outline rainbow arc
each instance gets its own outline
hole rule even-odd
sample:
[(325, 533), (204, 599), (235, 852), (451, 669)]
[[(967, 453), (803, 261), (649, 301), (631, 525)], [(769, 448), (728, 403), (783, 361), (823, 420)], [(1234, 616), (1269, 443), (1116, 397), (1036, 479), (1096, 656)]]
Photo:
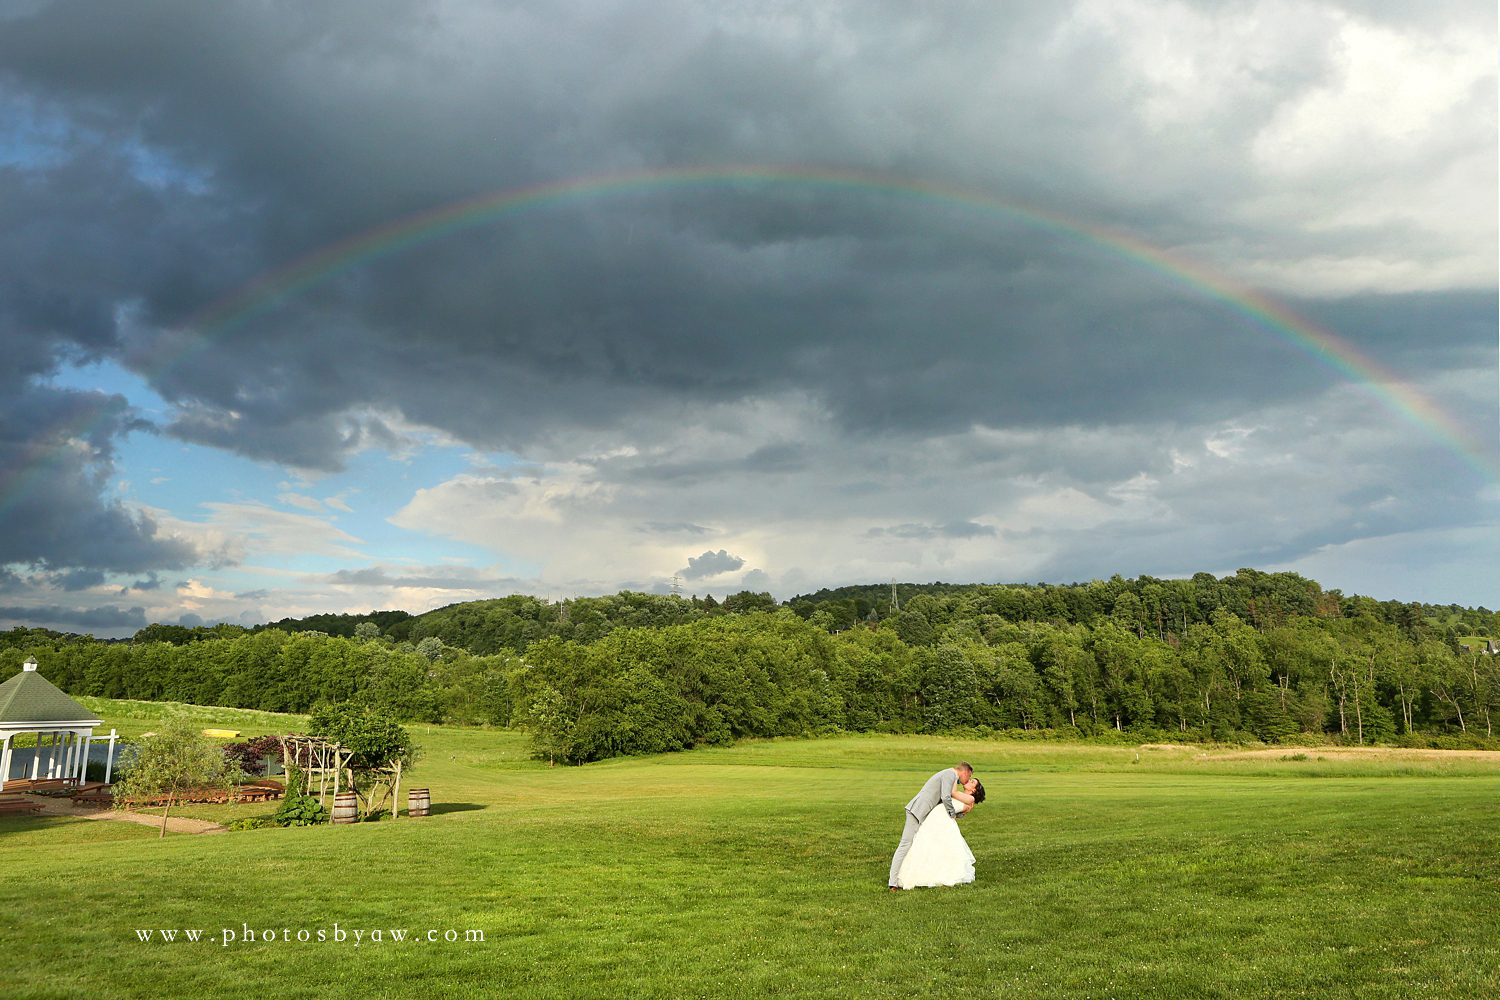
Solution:
[[(1357, 382), (1397, 416), (1415, 426), (1490, 483), (1500, 483), (1500, 462), (1495, 441), (1484, 441), (1409, 382), (1343, 338), (1303, 318), (1270, 297), (1238, 285), (1207, 268), (1126, 234), (1052, 212), (1012, 203), (976, 192), (923, 181), (834, 170), (762, 166), (664, 169), (562, 180), (502, 191), (421, 212), (377, 226), (306, 255), (257, 278), (192, 315), (184, 325), (189, 345), (158, 361), (153, 373), (164, 371), (246, 323), (341, 273), (449, 234), (529, 212), (639, 192), (743, 187), (754, 188), (794, 187), (870, 193), (1000, 218), (1089, 243), (1206, 295), (1321, 365)], [(2, 513), (51, 462), (45, 459), (10, 475), (0, 507)]]

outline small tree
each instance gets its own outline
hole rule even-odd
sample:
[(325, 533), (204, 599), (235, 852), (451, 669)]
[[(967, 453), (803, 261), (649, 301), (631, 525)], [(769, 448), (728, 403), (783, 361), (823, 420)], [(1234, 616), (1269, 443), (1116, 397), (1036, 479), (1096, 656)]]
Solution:
[(554, 766), (556, 756), (560, 753), (565, 753), (571, 728), (566, 713), (563, 696), (548, 684), (542, 684), (535, 692), (527, 704), (523, 723), (532, 731), (533, 756), (547, 755), (549, 766)]
[(175, 797), (185, 789), (217, 786), (228, 787), (241, 771), (227, 759), (220, 744), (204, 736), (185, 721), (177, 720), (166, 724), (161, 733), (141, 739), (139, 752), (129, 765), (119, 785), (122, 796), (167, 794), (159, 837), (165, 836), (169, 810)]
[(362, 801), (364, 815), (368, 816), (383, 806), (392, 793), (394, 782), (390, 779), (402, 768), (412, 767), (421, 752), (404, 728), (387, 714), (371, 706), (344, 703), (320, 708), (313, 712), (307, 734), (340, 744), (351, 786)]

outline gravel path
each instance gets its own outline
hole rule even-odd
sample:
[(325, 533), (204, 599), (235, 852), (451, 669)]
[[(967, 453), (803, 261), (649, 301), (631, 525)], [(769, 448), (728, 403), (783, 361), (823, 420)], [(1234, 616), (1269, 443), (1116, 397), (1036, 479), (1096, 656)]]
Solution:
[[(49, 796), (27, 795), (28, 799), (43, 806), (41, 815), (74, 817), (83, 819), (130, 822), (161, 829), (161, 815), (108, 808), (79, 807), (67, 800)], [(203, 820), (168, 815), (167, 828), (169, 832), (195, 834), (226, 832), (226, 827), (220, 824)]]

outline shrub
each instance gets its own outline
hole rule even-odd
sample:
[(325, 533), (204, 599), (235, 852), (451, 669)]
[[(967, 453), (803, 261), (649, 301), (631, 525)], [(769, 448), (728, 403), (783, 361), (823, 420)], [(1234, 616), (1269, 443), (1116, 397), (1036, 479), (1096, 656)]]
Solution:
[(307, 733), (341, 744), (345, 752), (354, 754), (348, 765), (357, 770), (384, 767), (399, 759), (409, 766), (415, 762), (418, 752), (409, 735), (390, 715), (376, 708), (347, 704), (323, 706), (313, 712)]
[(269, 817), (253, 817), (230, 821), (225, 824), (227, 830), (248, 830), (268, 828), (275, 826), (273, 819)]
[(317, 799), (309, 795), (289, 793), (268, 822), (283, 827), (316, 825), (328, 820), (328, 811)]
[(223, 744), (223, 750), (226, 760), (248, 774), (258, 774), (261, 770), (262, 758), (281, 759), (282, 749), (279, 738), (275, 735), (263, 735), (244, 742), (234, 742)]

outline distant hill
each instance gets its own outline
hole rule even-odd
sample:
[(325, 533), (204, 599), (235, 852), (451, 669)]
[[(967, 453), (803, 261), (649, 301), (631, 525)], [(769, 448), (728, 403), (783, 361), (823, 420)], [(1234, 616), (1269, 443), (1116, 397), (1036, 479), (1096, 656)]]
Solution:
[[(1139, 633), (1182, 634), (1191, 625), (1209, 622), (1216, 611), (1229, 611), (1256, 628), (1274, 627), (1298, 616), (1345, 617), (1367, 614), (1414, 635), (1418, 632), (1458, 648), (1458, 637), (1500, 636), (1500, 616), (1486, 608), (1385, 601), (1328, 590), (1299, 574), (1242, 569), (1221, 579), (1204, 572), (1188, 578), (1121, 577), (1064, 584), (896, 583), (893, 607), (891, 583), (856, 584), (798, 595), (778, 605), (768, 594), (741, 591), (722, 600), (631, 592), (557, 602), (522, 594), (452, 604), (416, 615), (403, 610), (372, 611), (364, 614), (322, 614), (263, 623), (250, 629), (228, 624), (195, 627), (153, 624), (135, 633), (134, 642), (166, 641), (177, 645), (221, 638), (246, 631), (318, 632), (350, 639), (359, 624), (369, 622), (398, 643), (432, 637), (480, 656), (507, 650), (521, 652), (546, 637), (593, 643), (617, 629), (683, 624), (706, 617), (787, 608), (807, 620), (817, 614), (832, 632), (902, 614), (920, 614), (936, 626), (967, 618), (1087, 625), (1104, 616), (1127, 622)], [(0, 633), (0, 645), (19, 646), (44, 637), (59, 646), (91, 638), (18, 628), (9, 638)]]
[(318, 631), (329, 635), (350, 638), (355, 635), (355, 626), (363, 622), (374, 622), (383, 632), (399, 640), (405, 640), (411, 627), (410, 622), (415, 616), (403, 610), (372, 611), (366, 614), (326, 614), (314, 615), (303, 618), (288, 618), (255, 626), (249, 631), (258, 632), (268, 629), (276, 629), (288, 632)]

